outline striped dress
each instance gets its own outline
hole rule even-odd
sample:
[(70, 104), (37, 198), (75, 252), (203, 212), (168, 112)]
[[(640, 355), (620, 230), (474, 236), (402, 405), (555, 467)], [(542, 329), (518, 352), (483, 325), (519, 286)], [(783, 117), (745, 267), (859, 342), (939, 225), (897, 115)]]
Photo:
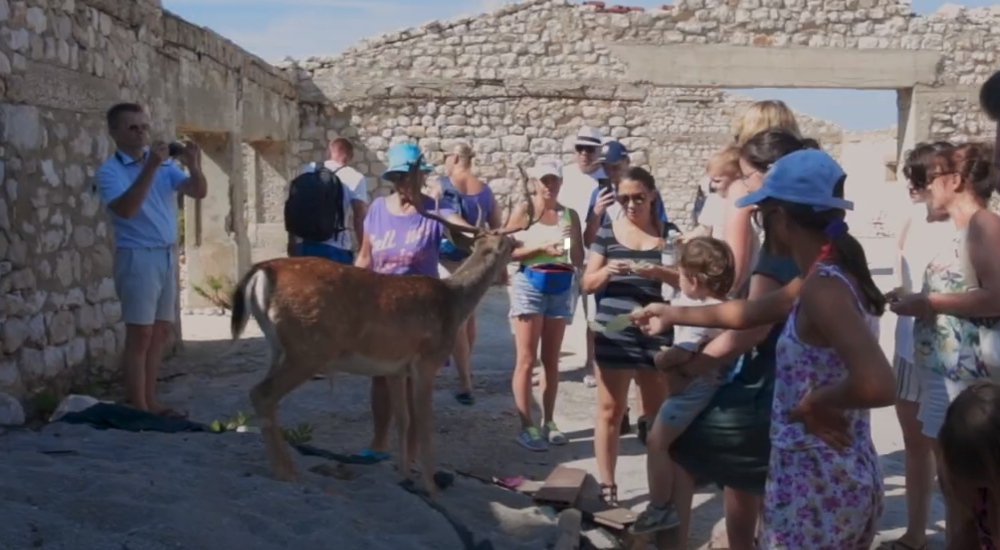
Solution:
[[(654, 370), (653, 356), (663, 346), (672, 345), (672, 332), (651, 337), (645, 336), (635, 327), (629, 327), (622, 332), (609, 334), (595, 333), (595, 359), (600, 369), (637, 369)], [(603, 325), (617, 315), (627, 314), (637, 307), (664, 301), (660, 282), (632, 274), (612, 276), (606, 286), (598, 292), (599, 299), (595, 321)], [(618, 242), (614, 234), (611, 223), (605, 223), (598, 232), (595, 242), (591, 245), (590, 252), (602, 255), (609, 261), (646, 262), (662, 266), (660, 249), (638, 251), (627, 248)]]

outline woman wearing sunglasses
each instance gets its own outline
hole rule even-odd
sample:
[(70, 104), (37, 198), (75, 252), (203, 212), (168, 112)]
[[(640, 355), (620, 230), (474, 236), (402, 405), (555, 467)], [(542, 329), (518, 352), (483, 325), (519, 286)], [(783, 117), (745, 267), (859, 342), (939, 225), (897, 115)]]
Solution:
[[(672, 272), (662, 267), (663, 223), (658, 213), (657, 192), (653, 175), (641, 168), (630, 168), (619, 184), (615, 198), (625, 215), (616, 220), (604, 222), (591, 246), (587, 269), (582, 282), (583, 291), (589, 294), (601, 292), (601, 299), (597, 305), (596, 324), (606, 327), (616, 316), (627, 315), (635, 308), (664, 301), (661, 285), (670, 280)], [(671, 333), (645, 337), (636, 327), (630, 326), (620, 332), (605, 330), (595, 335), (595, 358), (597, 365), (598, 406), (594, 442), (603, 499), (610, 504), (617, 504), (615, 472), (619, 449), (619, 427), (626, 412), (629, 386), (635, 377), (645, 407), (652, 411), (657, 411), (667, 395), (664, 377), (654, 366), (653, 358), (660, 348), (671, 344)]]

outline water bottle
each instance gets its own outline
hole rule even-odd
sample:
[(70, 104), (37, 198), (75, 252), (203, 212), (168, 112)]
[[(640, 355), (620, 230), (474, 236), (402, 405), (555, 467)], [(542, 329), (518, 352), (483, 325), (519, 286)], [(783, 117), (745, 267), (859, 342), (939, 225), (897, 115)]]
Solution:
[(564, 213), (559, 219), (559, 224), (560, 234), (564, 235), (562, 242), (563, 256), (565, 257), (566, 263), (569, 263), (569, 259), (571, 254), (572, 240), (570, 236), (568, 236), (571, 231), (572, 226), (570, 217)]
[[(677, 263), (677, 250), (676, 241), (682, 235), (677, 229), (669, 229), (666, 235), (664, 246), (661, 252), (661, 262), (664, 267), (675, 267)], [(669, 302), (676, 297), (677, 289), (667, 284), (662, 284), (662, 291), (664, 299)]]

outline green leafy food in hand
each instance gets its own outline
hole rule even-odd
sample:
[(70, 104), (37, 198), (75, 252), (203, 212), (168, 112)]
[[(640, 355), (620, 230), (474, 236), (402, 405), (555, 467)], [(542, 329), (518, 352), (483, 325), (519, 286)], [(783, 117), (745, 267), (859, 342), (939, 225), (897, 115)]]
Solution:
[(588, 321), (588, 326), (592, 332), (599, 333), (605, 333), (605, 327), (599, 323), (595, 321)]
[(606, 333), (614, 333), (621, 332), (631, 326), (631, 322), (630, 315), (626, 314), (622, 314), (614, 317), (606, 323), (604, 329)]

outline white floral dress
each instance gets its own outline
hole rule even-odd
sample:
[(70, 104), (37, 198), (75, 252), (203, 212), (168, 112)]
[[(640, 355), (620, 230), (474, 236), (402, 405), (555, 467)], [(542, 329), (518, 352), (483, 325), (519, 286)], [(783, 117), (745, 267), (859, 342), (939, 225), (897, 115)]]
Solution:
[[(806, 432), (802, 424), (790, 422), (790, 414), (806, 394), (813, 390), (839, 383), (847, 376), (847, 369), (834, 349), (811, 346), (797, 339), (796, 320), (799, 306), (796, 302), (778, 342), (775, 387), (772, 405), (770, 470), (765, 488), (763, 527), (760, 538), (760, 548), (779, 550), (868, 550), (876, 535), (878, 521), (883, 509), (883, 487), (878, 455), (871, 441), (869, 410), (849, 410), (844, 412), (851, 424), (853, 444), (846, 452), (838, 452), (815, 436)], [(852, 284), (835, 265), (817, 264), (814, 276), (838, 278), (848, 285), (855, 297), (856, 306), (864, 312), (869, 327), (877, 338), (879, 330), (878, 318), (867, 313)]]

